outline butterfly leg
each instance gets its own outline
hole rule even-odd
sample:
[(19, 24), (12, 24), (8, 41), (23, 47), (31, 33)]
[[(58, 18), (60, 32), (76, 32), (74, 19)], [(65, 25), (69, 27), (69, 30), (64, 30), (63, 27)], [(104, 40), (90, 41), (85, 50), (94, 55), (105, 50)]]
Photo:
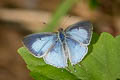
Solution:
[(76, 72), (76, 69), (74, 64), (73, 67), (73, 71)]
[(69, 67), (66, 67), (65, 69), (70, 72), (72, 73), (72, 72)]
[(79, 67), (81, 67), (81, 64), (78, 64)]

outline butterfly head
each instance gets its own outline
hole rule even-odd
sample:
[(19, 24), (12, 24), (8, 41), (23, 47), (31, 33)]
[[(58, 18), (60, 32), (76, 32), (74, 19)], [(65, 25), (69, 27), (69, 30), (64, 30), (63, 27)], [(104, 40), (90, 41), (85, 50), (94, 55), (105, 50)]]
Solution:
[(63, 28), (59, 28), (58, 30), (59, 32), (63, 32), (64, 31)]

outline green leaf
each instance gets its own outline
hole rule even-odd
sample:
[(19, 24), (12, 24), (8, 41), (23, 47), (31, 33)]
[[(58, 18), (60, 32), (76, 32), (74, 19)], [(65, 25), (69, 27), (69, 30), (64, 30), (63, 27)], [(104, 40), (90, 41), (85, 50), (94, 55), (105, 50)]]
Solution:
[[(46, 63), (42, 60), (44, 59), (40, 59), (35, 57), (30, 54), (28, 50), (24, 47), (23, 47), (18, 50), (18, 51), (25, 61), (29, 70), (32, 72), (31, 74), (35, 80), (41, 80), (41, 78), (44, 80), (43, 78), (47, 79), (47, 80), (51, 79), (56, 80), (61, 80), (59, 79), (64, 80), (78, 80), (78, 78), (73, 74), (64, 69), (59, 69), (55, 67), (45, 64)], [(32, 75), (33, 74), (35, 75)], [(38, 77), (39, 76), (41, 77)]]
[(39, 74), (41, 73), (35, 72), (31, 72), (30, 74), (34, 79), (39, 80), (53, 80), (49, 78), (44, 75)]
[[(80, 64), (80, 65), (78, 64), (74, 66), (69, 66), (69, 69), (72, 71), (67, 71), (66, 69), (62, 69), (58, 68), (45, 64), (45, 62), (41, 59), (35, 57), (31, 55), (29, 51), (24, 47), (20, 48), (18, 51), (19, 53), (25, 61), (29, 70), (31, 71), (31, 76), (36, 80), (82, 80), (80, 79), (85, 80), (119, 80), (120, 78), (120, 36), (119, 36), (115, 38), (109, 34), (107, 33), (102, 33), (99, 37), (98, 35), (94, 33), (92, 38), (91, 43), (89, 46), (89, 49), (88, 54), (83, 60)], [(75, 68), (76, 70), (73, 69)]]

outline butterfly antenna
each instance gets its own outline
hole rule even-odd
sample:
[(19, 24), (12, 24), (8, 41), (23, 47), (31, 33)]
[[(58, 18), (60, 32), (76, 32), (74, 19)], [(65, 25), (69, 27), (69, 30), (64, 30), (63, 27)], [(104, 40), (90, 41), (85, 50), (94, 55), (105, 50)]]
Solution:
[(76, 72), (76, 69), (74, 64), (73, 67), (74, 72)]
[(82, 65), (78, 64), (79, 67), (82, 67), (80, 66)]
[(62, 27), (65, 26), (66, 22), (67, 23), (71, 16), (69, 15), (65, 17), (61, 25)]
[(63, 69), (60, 71), (63, 72)]
[(69, 68), (70, 64), (69, 60), (68, 63), (68, 67), (65, 68), (66, 70), (72, 73), (71, 69)]
[(85, 66), (79, 63), (79, 65), (77, 65), (87, 72), (87, 69), (84, 67)]
[(72, 73), (72, 72), (69, 67), (66, 67), (65, 69), (70, 72)]

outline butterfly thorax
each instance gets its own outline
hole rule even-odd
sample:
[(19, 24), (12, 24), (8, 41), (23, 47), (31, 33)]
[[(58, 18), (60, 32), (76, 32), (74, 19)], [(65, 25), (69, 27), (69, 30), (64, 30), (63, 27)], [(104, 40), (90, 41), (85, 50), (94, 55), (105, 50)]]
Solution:
[(65, 36), (64, 32), (62, 28), (61, 28), (57, 31), (59, 31), (58, 34), (58, 36), (61, 42), (63, 42), (65, 40)]

